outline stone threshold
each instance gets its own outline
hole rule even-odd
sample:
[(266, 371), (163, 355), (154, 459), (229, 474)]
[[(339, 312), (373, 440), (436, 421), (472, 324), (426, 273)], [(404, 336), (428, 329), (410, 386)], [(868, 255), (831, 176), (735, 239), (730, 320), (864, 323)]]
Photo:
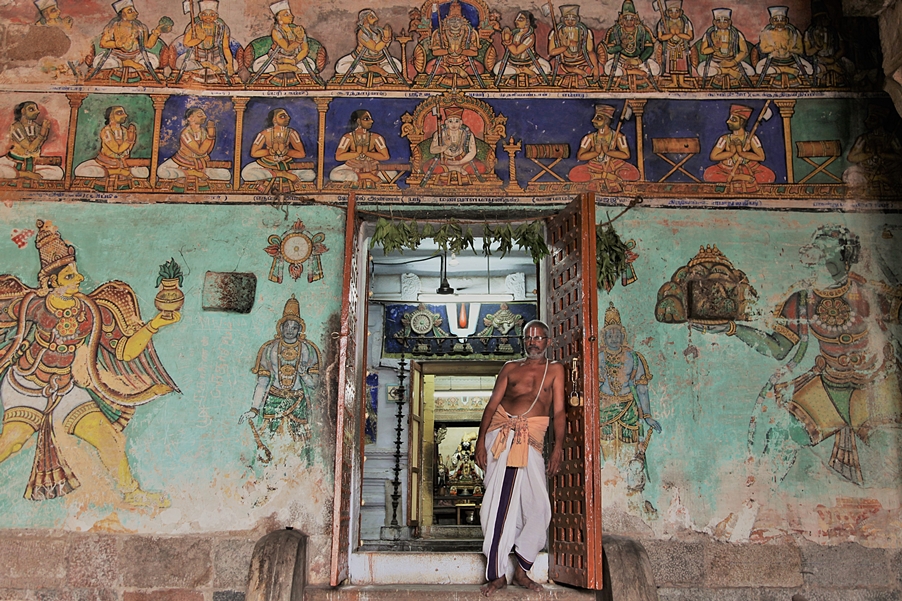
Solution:
[[(446, 584), (436, 585), (394, 584), (396, 585), (369, 585), (363, 586), (353, 585), (336, 588), (306, 587), (305, 592), (305, 601), (393, 601), (397, 600), (414, 601), (473, 601), (486, 598), (481, 595), (479, 585)], [(520, 601), (588, 601), (596, 599), (596, 592), (550, 584), (543, 584), (544, 591), (538, 592), (510, 585), (506, 588), (496, 592), (490, 599), (505, 600), (516, 599)]]

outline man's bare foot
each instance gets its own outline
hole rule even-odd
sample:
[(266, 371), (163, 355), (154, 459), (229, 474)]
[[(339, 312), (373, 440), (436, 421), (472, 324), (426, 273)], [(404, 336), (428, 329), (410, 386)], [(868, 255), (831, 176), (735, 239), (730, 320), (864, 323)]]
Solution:
[(512, 580), (513, 583), (521, 587), (540, 592), (545, 589), (539, 584), (531, 580), (527, 574), (519, 564), (515, 562), (515, 571)]
[(506, 588), (507, 584), (506, 576), (502, 575), (502, 576), (494, 580), (488, 582), (480, 588), (481, 593), (486, 597), (490, 596), (495, 592), (504, 588)]

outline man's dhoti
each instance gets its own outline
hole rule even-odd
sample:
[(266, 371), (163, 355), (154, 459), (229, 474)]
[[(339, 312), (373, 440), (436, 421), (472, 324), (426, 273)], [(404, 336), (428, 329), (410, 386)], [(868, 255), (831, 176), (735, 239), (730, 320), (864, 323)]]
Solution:
[(485, 490), (481, 510), (481, 525), (485, 537), (483, 551), (487, 558), (486, 577), (488, 581), (495, 580), (506, 573), (507, 557), (513, 549), (520, 565), (526, 572), (530, 570), (536, 557), (545, 545), (548, 526), (551, 518), (551, 508), (547, 488), (544, 460), (540, 452), (530, 445), (528, 449), (528, 459), (525, 467), (508, 467), (507, 463), (516, 431), (496, 429), (486, 434), (486, 448), (491, 449), (499, 435), (504, 432), (507, 437), (504, 449), (496, 459), (489, 451), (484, 482)]

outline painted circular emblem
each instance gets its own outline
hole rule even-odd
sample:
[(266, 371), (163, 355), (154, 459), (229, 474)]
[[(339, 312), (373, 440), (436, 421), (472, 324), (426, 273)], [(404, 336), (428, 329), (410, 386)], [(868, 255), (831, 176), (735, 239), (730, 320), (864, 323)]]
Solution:
[(306, 235), (302, 233), (290, 233), (283, 238), (281, 248), (281, 254), (287, 262), (296, 264), (305, 262), (311, 254), (313, 247), (311, 239)]
[(433, 329), (433, 315), (429, 310), (419, 309), (411, 314), (410, 321), (411, 330), (416, 333), (422, 335), (427, 333)]

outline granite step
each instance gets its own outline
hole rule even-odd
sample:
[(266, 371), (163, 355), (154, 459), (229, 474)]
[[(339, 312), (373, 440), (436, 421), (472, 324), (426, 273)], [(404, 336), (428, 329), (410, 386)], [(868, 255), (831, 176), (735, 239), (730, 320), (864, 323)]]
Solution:
[[(326, 588), (308, 587), (305, 591), (305, 601), (454, 601), (474, 601), (486, 599), (481, 594), (479, 585), (419, 585), (399, 584), (397, 585), (353, 585), (336, 588)], [(534, 591), (514, 586), (510, 586), (495, 593), (490, 599), (502, 601), (515, 599), (519, 601), (595, 601), (597, 592), (544, 583), (542, 592)]]

